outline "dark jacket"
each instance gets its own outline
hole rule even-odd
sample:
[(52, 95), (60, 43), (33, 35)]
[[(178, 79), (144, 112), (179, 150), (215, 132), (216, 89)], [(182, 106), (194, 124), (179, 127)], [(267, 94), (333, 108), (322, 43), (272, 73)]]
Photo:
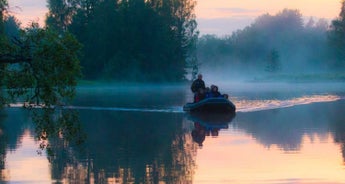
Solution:
[(195, 93), (199, 91), (199, 89), (205, 89), (205, 84), (203, 80), (201, 79), (197, 79), (193, 81), (191, 88), (192, 92)]
[(217, 91), (212, 91), (211, 93), (211, 97), (220, 97), (221, 95), (221, 93)]

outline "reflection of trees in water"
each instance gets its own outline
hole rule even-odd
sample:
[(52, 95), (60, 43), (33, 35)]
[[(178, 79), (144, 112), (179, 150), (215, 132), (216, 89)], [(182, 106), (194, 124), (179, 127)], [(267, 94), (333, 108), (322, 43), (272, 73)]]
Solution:
[[(113, 112), (109, 111), (91, 111), (83, 110), (79, 112), (63, 109), (33, 108), (28, 111), (24, 109), (17, 109), (21, 113), (4, 117), (5, 121), (0, 120), (0, 132), (0, 153), (1, 159), (0, 166), (4, 167), (4, 158), (8, 149), (17, 149), (11, 145), (19, 146), (18, 142), (27, 127), (23, 129), (23, 122), (32, 123), (39, 146), (38, 153), (46, 152), (51, 165), (52, 180), (59, 182), (74, 183), (105, 183), (113, 181), (121, 183), (191, 183), (195, 168), (195, 158), (197, 147), (193, 142), (190, 133), (182, 128), (183, 115), (164, 113)], [(0, 174), (2, 179), (7, 176)]]
[[(114, 112), (106, 112), (84, 111), (81, 115), (83, 124), (88, 136), (87, 145), (87, 155), (85, 155), (84, 171), (87, 171), (87, 176), (84, 176), (78, 180), (94, 181), (96, 183), (101, 183), (104, 181), (116, 181), (122, 183), (156, 183), (160, 182), (173, 183), (191, 183), (191, 178), (194, 171), (194, 157), (192, 141), (188, 133), (183, 131), (181, 127), (182, 118), (176, 118), (174, 114), (156, 113), (158, 114), (146, 113)], [(77, 173), (77, 168), (74, 169)]]
[[(160, 113), (156, 114), (148, 113), (109, 112), (99, 111), (81, 111), (80, 122), (76, 113), (64, 110), (55, 111), (51, 109), (37, 109), (33, 114), (36, 129), (37, 137), (40, 141), (40, 147), (47, 151), (49, 159), (52, 165), (52, 179), (69, 183), (105, 183), (109, 182), (130, 183), (156, 183), (160, 182), (171, 183), (192, 183), (192, 178), (195, 167), (194, 158), (196, 154), (196, 148), (192, 142), (190, 134), (181, 128), (182, 117), (177, 119), (174, 114), (168, 114)], [(83, 152), (75, 146), (82, 142), (85, 132), (88, 136), (83, 145)]]
[(23, 122), (27, 121), (27, 119), (25, 119), (26, 111), (21, 109), (7, 109), (5, 110), (1, 110), (0, 113), (0, 181), (8, 180), (9, 176), (8, 171), (7, 172), (5, 166), (6, 158), (6, 154), (10, 151), (16, 150), (22, 140), (22, 135), (24, 134), (25, 128), (23, 128)]
[[(48, 158), (52, 165), (52, 172), (53, 178), (62, 178), (61, 174), (63, 174), (68, 165), (76, 163), (76, 146), (82, 143), (85, 138), (85, 135), (80, 125), (79, 117), (76, 111), (58, 109), (42, 108), (31, 108), (27, 109), (15, 108), (11, 108), (0, 111), (0, 181), (9, 180), (10, 175), (9, 174), (5, 167), (6, 154), (12, 150), (16, 150), (20, 146), (25, 131), (35, 129), (36, 141), (40, 141), (40, 147), (37, 152), (47, 151)], [(54, 173), (58, 175), (54, 177)], [(33, 120), (34, 124), (31, 124)]]
[[(77, 112), (72, 110), (66, 110), (51, 108), (43, 108), (41, 109), (29, 109), (32, 113), (32, 119), (35, 126), (36, 139), (39, 141), (39, 148), (38, 153), (41, 154), (43, 150), (47, 152), (48, 159), (51, 164), (52, 168), (52, 175), (53, 179), (59, 179), (64, 178), (65, 173), (69, 171), (68, 169), (70, 165), (74, 165), (78, 163), (77, 158), (77, 153), (75, 148), (80, 148), (80, 147), (85, 140), (86, 135), (83, 131), (79, 120), (79, 116)], [(80, 149), (76, 150), (80, 152)]]
[(0, 181), (3, 181), (5, 179), (3, 175), (3, 171), (5, 168), (5, 164), (6, 148), (6, 141), (5, 141), (6, 139), (4, 133), (3, 116), (4, 116), (0, 111)]
[(341, 120), (337, 120), (335, 121), (333, 126), (334, 130), (334, 138), (335, 142), (340, 144), (341, 146), (341, 148), (343, 160), (344, 166), (345, 164), (345, 120), (344, 118)]
[(75, 145), (79, 145), (84, 142), (85, 136), (83, 133), (79, 120), (78, 112), (71, 110), (65, 110), (59, 109), (59, 110), (51, 108), (44, 108), (40, 109), (32, 109), (32, 113), (33, 121), (35, 125), (36, 138), (40, 141), (40, 149), (46, 149), (49, 157), (54, 157), (54, 149), (56, 148), (51, 146), (62, 146), (67, 145), (71, 146), (71, 144)]
[(340, 144), (341, 146), (342, 155), (344, 164), (345, 166), (345, 117), (344, 112), (345, 106), (345, 102), (343, 101), (344, 102), (339, 102), (334, 110), (333, 112), (332, 110), (333, 115), (331, 121), (331, 131), (334, 135), (334, 140), (335, 142)]
[(247, 113), (239, 113), (236, 118), (238, 123), (235, 123), (237, 127), (244, 130), (253, 136), (257, 141), (266, 146), (276, 145), (284, 151), (297, 151), (301, 148), (301, 144), (304, 136), (309, 136), (312, 140), (315, 135), (320, 137), (325, 136), (329, 133), (330, 126), (335, 119), (344, 118), (343, 112), (339, 113), (339, 109), (344, 109), (344, 102), (333, 102), (331, 103), (317, 103), (309, 105), (302, 105), (294, 107), (281, 109), (263, 111)]
[(169, 180), (162, 180), (167, 182), (168, 183), (192, 183), (192, 176), (194, 175), (195, 165), (196, 167), (195, 158), (197, 149), (193, 143), (192, 139), (189, 133), (184, 133), (184, 134), (176, 136), (176, 139), (173, 141), (172, 146), (173, 150), (172, 151), (173, 159), (172, 168), (171, 176)]

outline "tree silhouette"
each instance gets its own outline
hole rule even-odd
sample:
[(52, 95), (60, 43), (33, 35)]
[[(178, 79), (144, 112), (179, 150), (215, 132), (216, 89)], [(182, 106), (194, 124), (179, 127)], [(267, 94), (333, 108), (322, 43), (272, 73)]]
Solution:
[(275, 73), (281, 70), (280, 60), (278, 51), (274, 49), (268, 54), (267, 59), (267, 64), (265, 70), (266, 71), (271, 73)]

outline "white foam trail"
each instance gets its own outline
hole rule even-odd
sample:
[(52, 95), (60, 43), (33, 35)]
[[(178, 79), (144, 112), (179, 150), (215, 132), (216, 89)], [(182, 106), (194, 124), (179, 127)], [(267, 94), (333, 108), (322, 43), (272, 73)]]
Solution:
[[(313, 95), (311, 96), (305, 96), (291, 99), (283, 100), (237, 100), (234, 98), (233, 102), (236, 106), (236, 112), (250, 112), (266, 110), (282, 108), (314, 103), (321, 102), (330, 102), (345, 99), (345, 97), (334, 95)], [(139, 112), (150, 112), (173, 113), (184, 113), (183, 109), (181, 104), (181, 106), (168, 107), (156, 108), (135, 108), (113, 107), (109, 107), (87, 106), (62, 106), (63, 109), (88, 110), (101, 111), (116, 111)], [(19, 108), (23, 107), (24, 103), (17, 103), (15, 104), (10, 104), (9, 107), (14, 108)], [(33, 108), (43, 108), (40, 106), (36, 106)]]
[(234, 101), (236, 108), (237, 112), (250, 112), (273, 109), (290, 107), (299, 105), (303, 105), (308, 104), (320, 102), (330, 102), (340, 100), (345, 98), (343, 97), (342, 97), (334, 95), (314, 95), (310, 96), (306, 96), (285, 100), (244, 100)]
[(167, 108), (157, 109), (151, 108), (153, 109), (147, 108), (131, 108), (113, 107), (103, 107), (85, 106), (65, 106), (62, 108), (67, 109), (86, 110), (105, 111), (123, 111), (142, 112), (154, 112), (173, 113), (181, 113), (183, 112), (182, 107), (177, 107)]
[[(106, 107), (88, 106), (61, 106), (61, 108), (65, 109), (84, 110), (106, 111), (126, 111), (131, 112), (129, 111), (136, 112), (153, 112), (172, 113), (182, 113), (184, 112), (182, 106), (180, 107), (161, 108), (132, 108), (114, 107)], [(24, 104), (22, 103), (17, 103), (13, 104), (9, 104), (9, 107), (12, 108), (20, 108), (24, 107)], [(33, 108), (42, 108), (42, 106), (33, 106)]]

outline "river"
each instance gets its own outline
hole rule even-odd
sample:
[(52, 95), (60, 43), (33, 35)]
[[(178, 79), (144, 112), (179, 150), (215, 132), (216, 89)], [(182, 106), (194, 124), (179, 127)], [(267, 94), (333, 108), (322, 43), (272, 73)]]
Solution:
[(14, 105), (1, 111), (0, 116), (0, 183), (7, 183), (197, 183), (345, 183), (345, 99), (345, 84), (339, 83), (219, 83), (220, 92), (229, 94), (231, 100), (237, 107), (236, 116), (220, 121), (206, 120), (191, 116), (182, 110), (182, 106), (193, 98), (188, 86), (182, 85), (119, 85), (81, 86), (77, 88), (77, 95), (71, 105), (51, 111), (40, 109), (27, 110)]

